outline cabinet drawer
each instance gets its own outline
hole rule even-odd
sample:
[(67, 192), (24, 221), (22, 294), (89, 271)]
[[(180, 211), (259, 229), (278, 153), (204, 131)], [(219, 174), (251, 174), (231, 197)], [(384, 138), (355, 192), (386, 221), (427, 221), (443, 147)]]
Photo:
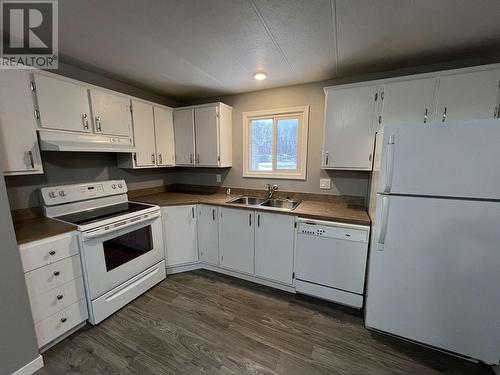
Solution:
[(37, 323), (64, 309), (80, 300), (85, 298), (83, 282), (82, 276), (78, 278), (41, 294), (36, 297), (31, 299), (31, 308), (34, 322)]
[(88, 313), (85, 299), (82, 299), (77, 302), (51, 316), (35, 325), (36, 334), (39, 347), (42, 347), (70, 330), (87, 319)]
[(25, 274), (27, 287), (30, 298), (33, 298), (52, 289), (62, 285), (82, 275), (82, 273), (79, 255), (69, 257), (60, 261), (32, 271)]
[(73, 234), (72, 234), (54, 239), (52, 238), (20, 246), (21, 259), (23, 264), (24, 272), (28, 272), (41, 267), (61, 260), (77, 254), (79, 253), (78, 236)]

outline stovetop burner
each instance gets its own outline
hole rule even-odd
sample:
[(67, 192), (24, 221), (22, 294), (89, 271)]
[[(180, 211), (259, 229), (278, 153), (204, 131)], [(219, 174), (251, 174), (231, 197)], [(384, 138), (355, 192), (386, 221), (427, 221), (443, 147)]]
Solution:
[(126, 202), (108, 206), (74, 213), (56, 217), (57, 219), (77, 225), (81, 225), (93, 223), (107, 219), (108, 219), (126, 214), (135, 212), (150, 208), (152, 206), (131, 202)]

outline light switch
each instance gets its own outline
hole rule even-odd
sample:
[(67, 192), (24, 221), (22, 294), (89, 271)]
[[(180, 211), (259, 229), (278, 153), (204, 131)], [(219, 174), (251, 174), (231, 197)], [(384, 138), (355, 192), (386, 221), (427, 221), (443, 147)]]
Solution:
[(324, 189), (327, 190), (331, 189), (331, 179), (320, 179), (320, 189)]
[(216, 174), (216, 182), (220, 183), (221, 181), (221, 174)]

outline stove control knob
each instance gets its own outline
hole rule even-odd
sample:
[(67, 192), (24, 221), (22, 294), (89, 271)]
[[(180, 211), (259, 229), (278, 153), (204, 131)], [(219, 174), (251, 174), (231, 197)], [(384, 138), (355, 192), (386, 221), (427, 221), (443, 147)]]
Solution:
[(112, 189), (116, 189), (116, 184), (113, 184), (111, 185)]
[(51, 191), (52, 192), (48, 192), (50, 193), (48, 194), (50, 198), (55, 198), (56, 197), (55, 192)]
[(62, 197), (65, 197), (66, 195), (64, 191), (59, 191), (59, 195)]
[(118, 186), (119, 189), (122, 189), (123, 185), (122, 183), (119, 183)]

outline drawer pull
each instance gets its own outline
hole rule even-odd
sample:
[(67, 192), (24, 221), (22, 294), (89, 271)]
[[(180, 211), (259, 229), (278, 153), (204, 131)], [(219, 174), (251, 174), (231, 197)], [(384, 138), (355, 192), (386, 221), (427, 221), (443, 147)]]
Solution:
[(49, 250), (49, 255), (53, 256), (54, 255), (56, 254), (56, 251), (52, 250), (50, 252)]
[(61, 317), (61, 322), (64, 323), (68, 320), (66, 319), (68, 318), (64, 317), (62, 319)]
[(57, 297), (57, 300), (62, 300), (63, 299), (63, 295), (59, 294), (61, 295), (57, 295), (56, 299)]
[(58, 271), (54, 271), (53, 274), (55, 276), (59, 276), (60, 274), (60, 272)]

